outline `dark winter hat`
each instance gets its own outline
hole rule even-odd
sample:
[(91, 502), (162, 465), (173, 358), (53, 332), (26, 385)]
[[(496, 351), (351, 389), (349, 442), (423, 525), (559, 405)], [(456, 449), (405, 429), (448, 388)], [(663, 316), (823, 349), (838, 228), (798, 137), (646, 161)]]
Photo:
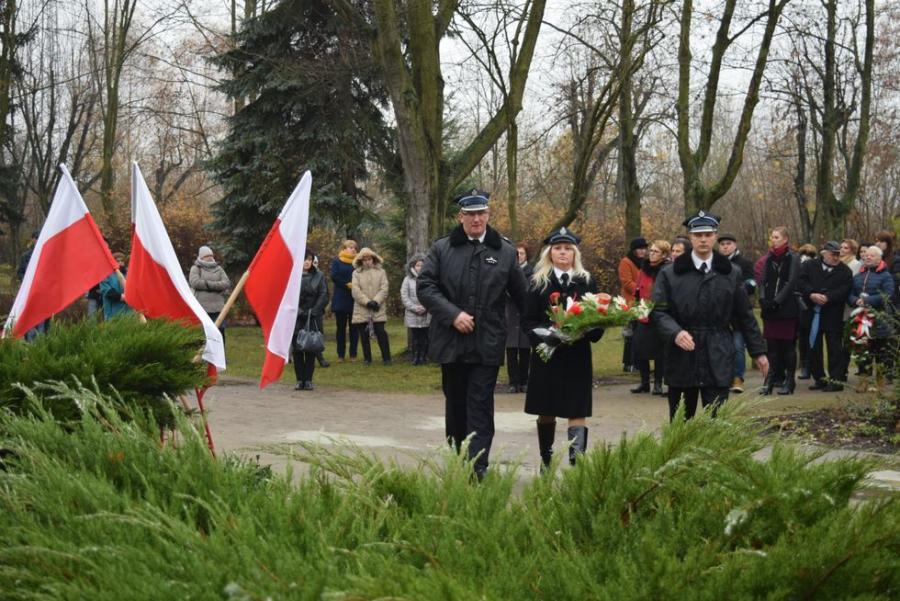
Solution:
[(697, 214), (685, 220), (683, 223), (690, 233), (695, 233), (716, 232), (720, 224), (721, 218), (715, 215), (707, 213), (701, 209)]
[(637, 237), (630, 241), (629, 250), (632, 251), (643, 248), (648, 248), (649, 245), (645, 238), (641, 237)]
[(458, 197), (456, 201), (459, 207), (460, 211), (468, 212), (481, 211), (487, 210), (490, 193), (482, 190), (472, 189), (472, 190)]
[(581, 238), (563, 226), (557, 230), (550, 233), (548, 237), (544, 239), (543, 244), (546, 245), (551, 245), (561, 243), (567, 243), (577, 245), (581, 242)]
[(719, 242), (724, 241), (731, 241), (736, 243), (737, 239), (735, 235), (731, 233), (721, 233), (717, 235), (717, 239)]
[(841, 248), (840, 244), (836, 241), (830, 240), (825, 243), (822, 248), (820, 252), (840, 253), (840, 248)]

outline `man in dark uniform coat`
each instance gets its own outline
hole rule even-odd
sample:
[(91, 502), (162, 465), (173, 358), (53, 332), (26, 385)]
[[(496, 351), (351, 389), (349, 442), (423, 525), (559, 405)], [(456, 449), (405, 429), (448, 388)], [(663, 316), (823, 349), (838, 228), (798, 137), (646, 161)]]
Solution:
[[(848, 266), (840, 260), (840, 243), (830, 240), (824, 245), (819, 258), (807, 261), (801, 265), (798, 283), (799, 291), (810, 310), (807, 317), (809, 321), (810, 369), (814, 382), (809, 389), (836, 392), (843, 390), (842, 382), (846, 382), (849, 357), (844, 346), (843, 321), (844, 307), (852, 288), (853, 276)], [(823, 345), (828, 344), (828, 378), (826, 378), (823, 357)]]
[(474, 463), (475, 474), (480, 478), (485, 475), (494, 431), (494, 391), (500, 365), (503, 361), (507, 331), (506, 312), (507, 293), (519, 311), (523, 310), (527, 284), (512, 244), (489, 226), (488, 192), (474, 190), (458, 199), (460, 224), (447, 236), (436, 241), (429, 252), (417, 282), (417, 297), (432, 316), (429, 337), (429, 356), (442, 365), (442, 385), (445, 398), (445, 420), (447, 440), (459, 450), (461, 442), (471, 434), (468, 452)]
[(734, 368), (734, 348), (732, 326), (744, 335), (749, 353), (765, 378), (768, 370), (766, 348), (750, 305), (741, 275), (728, 259), (713, 250), (719, 223), (719, 217), (701, 212), (683, 222), (689, 231), (693, 250), (678, 257), (673, 264), (664, 268), (657, 278), (652, 297), (654, 308), (652, 319), (667, 346), (666, 379), (669, 385), (668, 397), (670, 410), (670, 419), (674, 418), (679, 402), (685, 402), (685, 418), (691, 418), (695, 413), (699, 395), (704, 407), (711, 404), (715, 407), (727, 400)]

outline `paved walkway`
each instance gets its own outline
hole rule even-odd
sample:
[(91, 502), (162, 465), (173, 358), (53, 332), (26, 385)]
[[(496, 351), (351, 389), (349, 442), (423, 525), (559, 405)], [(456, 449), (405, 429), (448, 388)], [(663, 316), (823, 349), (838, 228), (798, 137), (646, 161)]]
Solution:
[[(439, 394), (412, 395), (363, 392), (320, 386), (315, 391), (299, 392), (284, 384), (274, 384), (261, 392), (253, 381), (224, 377), (220, 384), (210, 389), (206, 397), (214, 439), (219, 451), (233, 451), (259, 458), (260, 462), (282, 468), (288, 463), (291, 449), (301, 450), (291, 443), (310, 442), (328, 445), (334, 440), (348, 441), (385, 459), (394, 459), (405, 464), (413, 463), (410, 456), (436, 449), (444, 444), (443, 396)], [(629, 390), (635, 383), (599, 385), (595, 388), (593, 416), (588, 419), (590, 447), (600, 442), (616, 442), (625, 434), (656, 431), (669, 419), (666, 397), (630, 394)], [(522, 463), (524, 474), (536, 473), (538, 461), (534, 417), (523, 413), (524, 394), (497, 394), (495, 410), (496, 433), (491, 458), (494, 465), (510, 462)], [(772, 397), (763, 408), (774, 413), (792, 412), (823, 405), (829, 398), (803, 390), (792, 397)], [(893, 488), (900, 488), (900, 473), (887, 471), (879, 476)], [(565, 440), (565, 421), (558, 420), (557, 441)], [(747, 390), (755, 391), (760, 382), (750, 379)], [(294, 468), (302, 472), (306, 466), (293, 461)], [(845, 451), (833, 451), (832, 456), (842, 455)]]

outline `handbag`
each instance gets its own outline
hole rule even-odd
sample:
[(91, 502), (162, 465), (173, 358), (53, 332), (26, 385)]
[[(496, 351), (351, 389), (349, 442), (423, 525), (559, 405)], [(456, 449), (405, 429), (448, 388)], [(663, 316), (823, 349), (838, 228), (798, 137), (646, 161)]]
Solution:
[(295, 343), (296, 349), (301, 352), (314, 353), (320, 353), (325, 349), (323, 333), (314, 328), (315, 324), (311, 320), (311, 312), (308, 313), (306, 326), (298, 331)]

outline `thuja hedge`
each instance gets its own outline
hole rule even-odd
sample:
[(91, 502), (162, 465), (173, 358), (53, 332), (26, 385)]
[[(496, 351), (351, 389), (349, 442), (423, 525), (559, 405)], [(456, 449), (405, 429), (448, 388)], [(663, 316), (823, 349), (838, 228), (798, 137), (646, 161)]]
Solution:
[[(54, 381), (92, 383), (104, 392), (115, 392), (120, 405), (153, 408), (160, 417), (167, 412), (166, 395), (175, 396), (203, 383), (206, 374), (203, 365), (191, 361), (202, 346), (202, 334), (198, 328), (191, 328), (165, 320), (152, 320), (142, 324), (134, 315), (101, 322), (89, 319), (67, 324), (55, 324), (46, 335), (38, 336), (31, 344), (17, 339), (0, 340), (0, 407), (19, 412), (25, 408), (23, 386), (32, 386), (38, 382)], [(51, 413), (63, 421), (80, 418), (80, 414), (72, 399), (51, 395), (47, 389), (37, 389)]]
[(349, 448), (309, 449), (310, 472), (297, 482), (238, 460), (212, 460), (202, 438), (179, 416), (179, 447), (159, 446), (154, 419), (138, 414), (127, 420), (111, 415), (101, 394), (54, 385), (54, 395), (71, 397), (86, 415), (69, 430), (38, 407), (25, 415), (2, 415), (0, 447), (9, 449), (0, 473), (0, 590), (4, 599), (301, 599), (339, 601), (371, 599), (711, 599), (896, 599), (900, 593), (900, 507), (895, 496), (858, 496), (872, 462), (856, 459), (821, 462), (779, 442), (766, 462), (752, 458), (762, 443), (755, 426), (730, 410), (716, 420), (701, 418), (664, 428), (660, 436), (639, 435), (607, 448), (593, 448), (579, 466), (520, 485), (516, 471), (491, 473), (482, 483), (472, 483), (470, 467), (448, 451), (436, 452), (411, 469), (385, 464)]

